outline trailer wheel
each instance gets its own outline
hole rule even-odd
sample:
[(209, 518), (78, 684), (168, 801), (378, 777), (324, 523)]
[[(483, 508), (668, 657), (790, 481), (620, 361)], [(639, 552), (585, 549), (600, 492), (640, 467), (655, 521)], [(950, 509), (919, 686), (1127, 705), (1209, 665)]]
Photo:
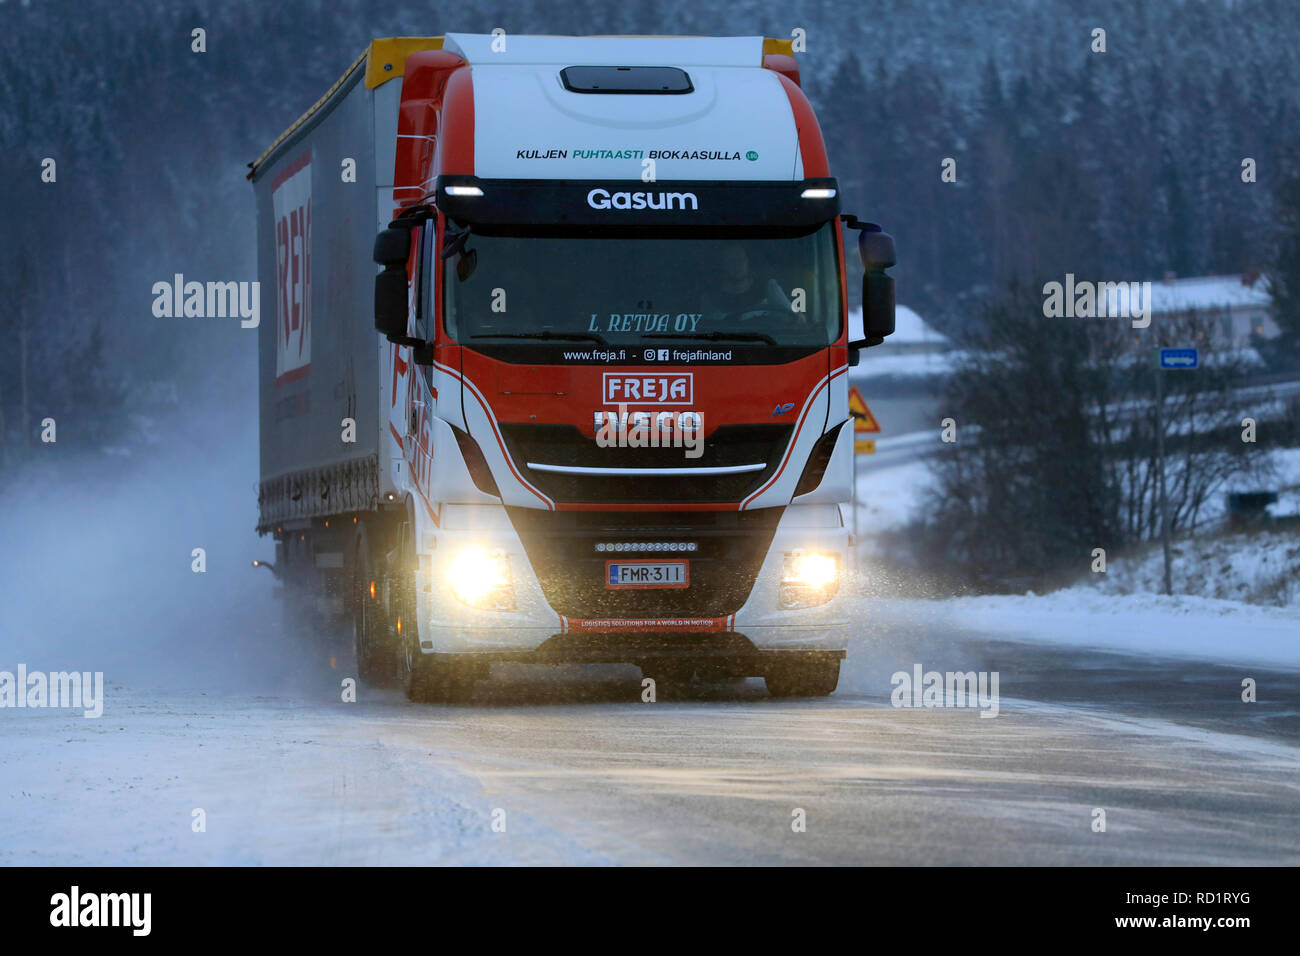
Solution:
[(353, 578), (353, 622), (354, 650), (359, 677), (364, 681), (375, 686), (391, 683), (393, 675), (391, 663), (394, 652), (388, 639), (388, 627), (380, 594), (382, 583), (377, 578), (366, 537), (362, 533), (357, 540)]
[(829, 662), (804, 662), (779, 664), (765, 675), (765, 683), (770, 694), (775, 697), (819, 697), (831, 695), (837, 687), (841, 661), (834, 660)]
[(284, 538), (279, 550), (277, 565), (280, 571), (281, 592), (281, 631), (309, 642), (314, 641), (317, 631), (315, 611), (309, 590), (310, 578), (304, 568), (303, 552), (305, 548), (295, 536), (291, 534)]

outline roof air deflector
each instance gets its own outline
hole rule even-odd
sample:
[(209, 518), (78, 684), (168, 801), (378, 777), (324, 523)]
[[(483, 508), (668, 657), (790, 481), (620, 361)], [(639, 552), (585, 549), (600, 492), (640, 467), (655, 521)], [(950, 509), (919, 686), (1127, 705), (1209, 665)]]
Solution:
[(560, 76), (566, 90), (578, 93), (605, 94), (681, 94), (693, 92), (693, 86), (687, 73), (680, 68), (660, 66), (571, 66), (561, 70)]

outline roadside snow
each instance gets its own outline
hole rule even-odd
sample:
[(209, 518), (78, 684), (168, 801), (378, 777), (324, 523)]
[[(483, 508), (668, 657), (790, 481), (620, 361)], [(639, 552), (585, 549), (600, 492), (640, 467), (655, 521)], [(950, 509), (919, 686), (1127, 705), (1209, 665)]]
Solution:
[(924, 461), (914, 460), (897, 466), (862, 472), (857, 479), (858, 530), (864, 541), (882, 532), (901, 527), (913, 519), (932, 480), (929, 465)]
[[(1175, 592), (1197, 594), (1205, 597), (1300, 609), (1300, 533), (1261, 530), (1254, 532), (1179, 540), (1171, 546), (1171, 582)], [(1109, 562), (1106, 574), (1091, 575), (1084, 585), (1110, 595), (1159, 594), (1163, 584), (1163, 552), (1156, 543), (1138, 554), (1118, 557)]]
[(1270, 454), (1270, 461), (1276, 480), (1270, 484), (1279, 492), (1278, 501), (1267, 509), (1273, 518), (1300, 515), (1300, 447), (1275, 449)]
[[(1198, 526), (1208, 532), (1174, 540), (1171, 547), (1171, 583), (1175, 593), (1262, 605), (1300, 609), (1300, 531), (1292, 527), (1264, 525), (1236, 532), (1227, 527), (1227, 493), (1261, 489), (1278, 491), (1278, 501), (1267, 509), (1272, 519), (1286, 519), (1300, 514), (1300, 448), (1283, 448), (1269, 452), (1269, 473), (1261, 477), (1232, 476), (1206, 503), (1198, 517)], [(1157, 540), (1127, 554), (1109, 556), (1106, 574), (1084, 574), (1078, 582), (1081, 588), (1111, 595), (1159, 595), (1163, 589), (1163, 552)]]
[(1010, 641), (1096, 647), (1139, 654), (1300, 669), (1300, 608), (1265, 608), (1231, 601), (1182, 595), (1168, 596), (1148, 594), (1119, 595), (1102, 593), (1093, 588), (1075, 587), (1045, 595), (990, 595), (907, 603), (933, 606), (965, 629), (982, 631)]

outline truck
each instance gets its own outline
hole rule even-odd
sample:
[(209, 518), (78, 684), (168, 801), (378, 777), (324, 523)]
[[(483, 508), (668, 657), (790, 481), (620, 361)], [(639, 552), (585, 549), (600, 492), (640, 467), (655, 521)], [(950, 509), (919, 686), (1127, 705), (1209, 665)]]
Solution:
[[(376, 39), (321, 98), (252, 164), (263, 316), (259, 333), (260, 465), (258, 534), (271, 536), (289, 624), (348, 630), (362, 683), (401, 686), (412, 700), (463, 700), (498, 662), (634, 664), (654, 682), (763, 678), (773, 696), (825, 696), (835, 691), (850, 622), (845, 600), (854, 449), (847, 369), (894, 330), (894, 240), (877, 225), (843, 212), (819, 123), (803, 90), (791, 42), (774, 38), (518, 36), (496, 33)], [(861, 337), (849, 337), (845, 242), (855, 232), (863, 268)]]

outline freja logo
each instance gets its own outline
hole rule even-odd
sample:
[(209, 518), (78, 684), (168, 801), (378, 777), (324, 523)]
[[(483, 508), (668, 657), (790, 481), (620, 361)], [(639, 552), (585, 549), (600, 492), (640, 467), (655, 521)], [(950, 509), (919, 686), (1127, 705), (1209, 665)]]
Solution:
[(587, 195), (587, 203), (591, 208), (603, 210), (611, 209), (622, 210), (642, 209), (665, 210), (682, 209), (698, 210), (698, 198), (693, 192), (655, 192), (611, 192), (602, 188), (594, 188)]
[(670, 375), (605, 373), (603, 377), (603, 403), (607, 405), (630, 401), (640, 401), (667, 404), (690, 405), (693, 401), (693, 374)]

